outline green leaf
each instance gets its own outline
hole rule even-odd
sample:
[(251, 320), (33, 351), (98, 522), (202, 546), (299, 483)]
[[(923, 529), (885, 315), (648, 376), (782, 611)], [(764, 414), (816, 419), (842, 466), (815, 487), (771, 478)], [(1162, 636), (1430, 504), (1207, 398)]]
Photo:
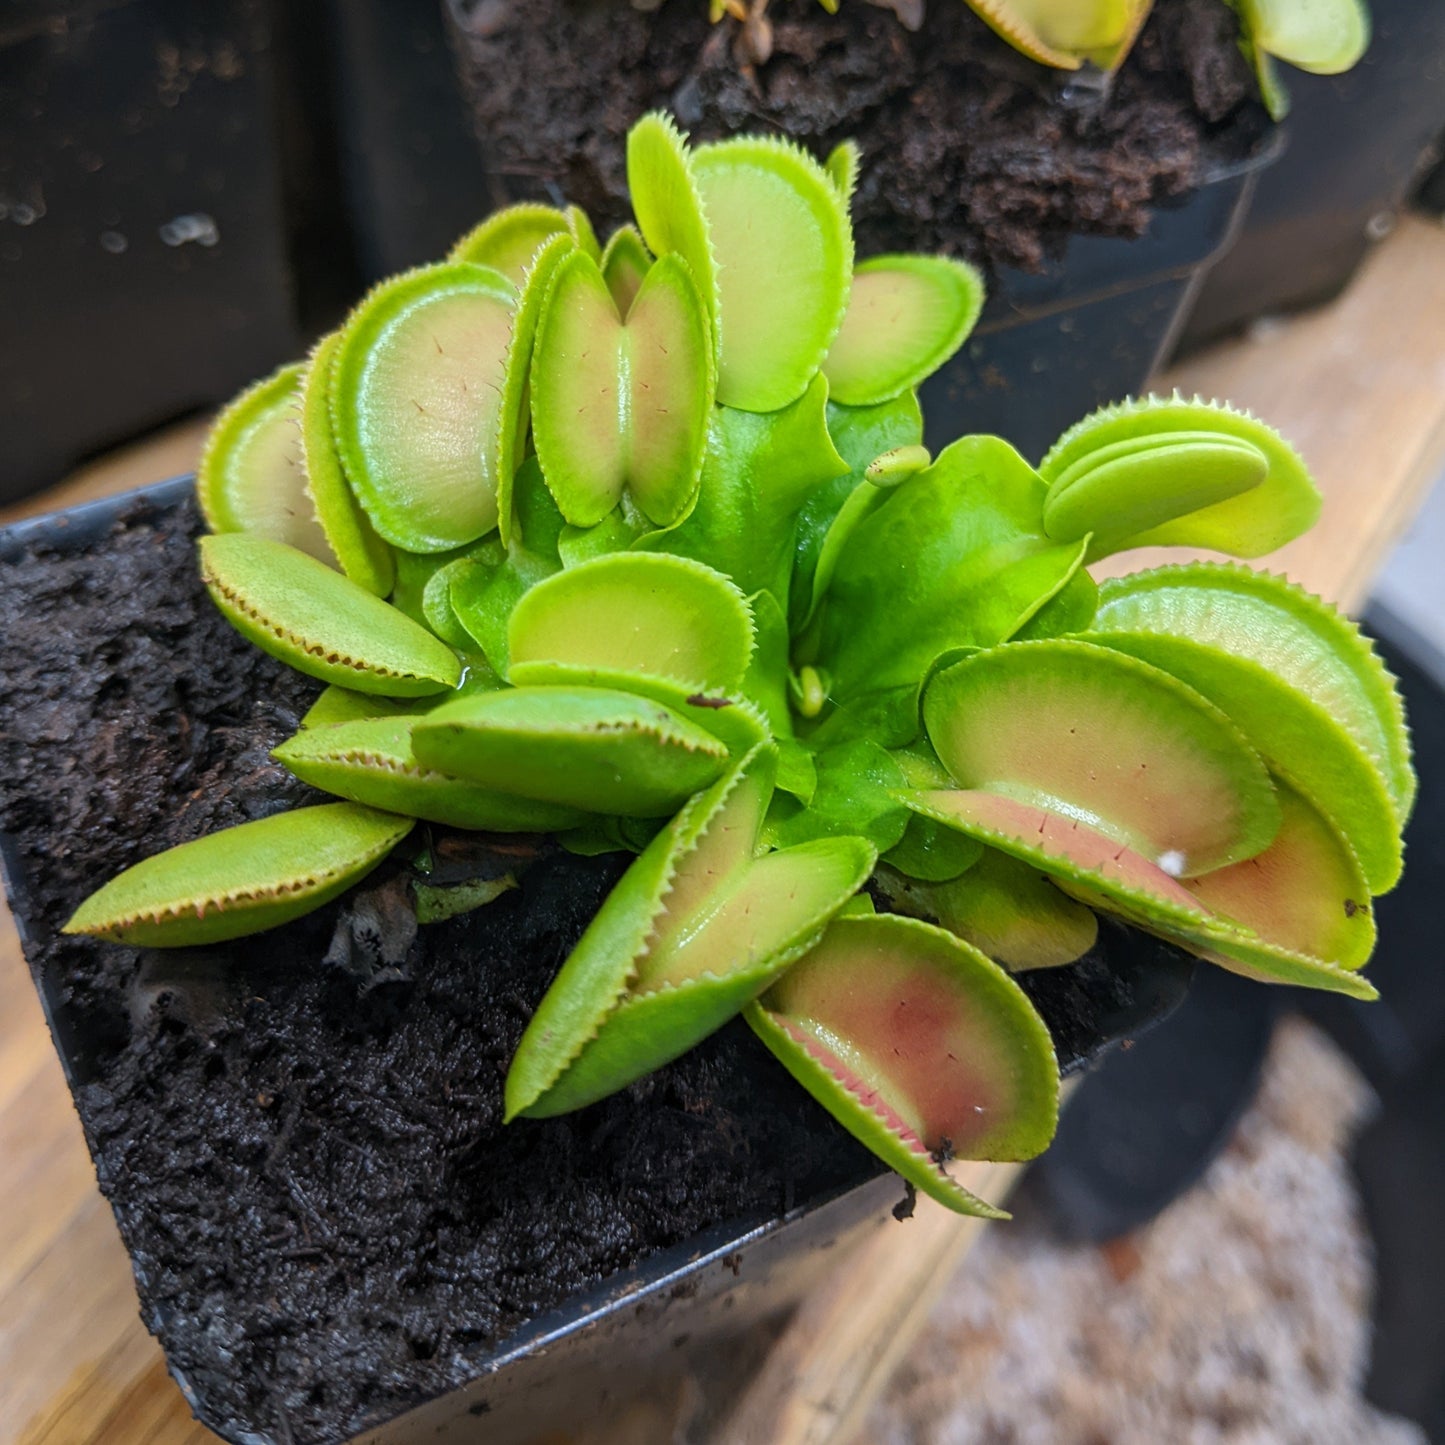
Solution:
[(347, 478), (379, 534), (394, 545), (415, 552), (444, 551), (484, 536), (499, 522), (496, 467), (508, 355), (517, 303), (517, 291), (501, 273), (466, 263), (449, 263), (408, 272), (375, 288), (346, 323), (333, 366), (330, 399), (335, 440)]
[(521, 552), (554, 571), (561, 565), (560, 546), (566, 523), (547, 485), (537, 458), (533, 455), (528, 457), (517, 469), (514, 486), (513, 503), (515, 529), (508, 545), (508, 555), (515, 557)]
[(867, 478), (867, 469), (880, 455), (922, 443), (923, 421), (916, 395), (907, 393), (878, 406), (861, 408), (828, 405), (826, 415), (829, 434), (848, 471), (812, 489), (799, 515), (792, 603), (795, 630), (800, 630), (813, 616), (826, 588), (816, 576), (825, 545), (834, 557), (854, 525), (868, 509), (854, 510), (841, 528), (834, 528), (841, 510)]
[(1090, 552), (1100, 557), (1129, 546), (1130, 537), (1259, 487), (1268, 475), (1269, 461), (1258, 447), (1241, 439), (1200, 431), (1128, 439), (1092, 452), (1073, 465), (1052, 488), (1044, 511), (1046, 531), (1063, 542), (1095, 533)]
[(839, 143), (829, 154), (824, 164), (825, 171), (837, 190), (845, 205), (850, 204), (856, 188), (861, 161), (861, 149), (855, 141), (848, 139)]
[(468, 880), (458, 883), (438, 886), (418, 882), (413, 884), (417, 923), (424, 925), (441, 922), (487, 905), (519, 885), (511, 873), (497, 878)]
[(565, 523), (559, 538), (558, 550), (564, 568), (577, 566), (600, 557), (629, 550), (639, 538), (654, 529), (629, 496), (624, 494), (621, 502), (598, 523), (588, 527), (577, 527)]
[(1152, 5), (1152, 0), (967, 0), (973, 10), (1008, 43), (1030, 59), (1055, 68), (1075, 70), (1086, 60), (1104, 70), (1112, 70), (1123, 60)]
[(755, 705), (738, 694), (696, 690), (692, 685), (658, 677), (542, 661), (517, 663), (511, 676), (518, 687), (539, 688), (555, 687), (611, 690), (656, 703), (721, 743), (735, 761), (745, 758), (770, 737), (767, 721)]
[(905, 797), (909, 807), (921, 815), (1020, 859), (1066, 884), (1085, 884), (1100, 901), (1097, 905), (1117, 912), (1135, 908), (1155, 922), (1185, 925), (1207, 923), (1207, 911), (1181, 882), (1140, 852), (1073, 813), (988, 790), (952, 789), (923, 789)]
[(1287, 118), (1291, 108), (1291, 97), (1281, 78), (1278, 65), (1272, 56), (1252, 41), (1247, 32), (1240, 37), (1239, 46), (1254, 70), (1261, 99), (1271, 119), (1278, 123)]
[(507, 1113), (546, 1116), (589, 1104), (676, 1057), (732, 1017), (818, 939), (828, 921), (866, 879), (876, 855), (861, 839), (834, 839), (756, 857), (758, 828), (772, 787), (771, 758), (758, 753), (689, 804), (645, 850), (600, 910), (554, 982), (523, 1037), (506, 1084)]
[(455, 617), (484, 652), (491, 668), (502, 678), (509, 674), (508, 627), (511, 612), (529, 589), (561, 569), (558, 546), (564, 525), (534, 457), (529, 457), (516, 472), (511, 501), (514, 521), (510, 543), (495, 561), (473, 553), (474, 566), (458, 570), (452, 577), (449, 598)]
[(805, 746), (794, 739), (785, 737), (776, 740), (778, 759), (777, 787), (779, 792), (790, 794), (804, 804), (809, 803), (816, 790), (816, 768), (812, 755)]
[(237, 533), (200, 538), (201, 577), (217, 606), (236, 629), (268, 653), (304, 673), (353, 690), (398, 697), (421, 696), (453, 688), (460, 679), (460, 667), (453, 651), (404, 614), (308, 555), (260, 537)]
[(943, 827), (921, 815), (913, 813), (899, 843), (885, 853), (883, 861), (908, 881), (939, 883), (954, 880), (977, 863), (983, 852), (982, 845), (964, 835)]
[[(754, 621), (755, 645), (740, 689), (766, 717), (770, 732), (779, 740), (792, 739), (793, 728), (788, 689), (790, 639), (786, 620), (781, 607), (771, 592), (762, 591), (747, 599)], [(779, 747), (779, 788), (797, 794), (800, 777), (807, 789), (812, 787), (813, 769), (810, 761), (799, 762), (796, 749)]]
[(776, 846), (788, 847), (817, 838), (855, 835), (864, 837), (881, 851), (894, 847), (903, 836), (909, 820), (908, 810), (898, 799), (906, 784), (906, 777), (895, 759), (872, 739), (859, 738), (827, 748), (814, 755), (815, 781), (813, 793), (806, 807), (791, 798), (779, 799), (769, 817), (767, 835)]
[(277, 927), (324, 905), (371, 871), (411, 829), (414, 821), (347, 802), (301, 809), (234, 826), (155, 855), (130, 868), (88, 898), (64, 927), (65, 934), (85, 934), (142, 947), (194, 946), (216, 943)]
[(325, 336), (314, 349), (302, 380), (300, 400), (301, 456), (306, 489), (330, 548), (344, 574), (371, 593), (384, 598), (393, 588), (395, 569), (392, 551), (377, 534), (352, 493), (344, 473), (332, 433), (330, 406), (331, 373), (340, 341), (339, 333)]
[(829, 928), (822, 943), (745, 1012), (750, 1025), (795, 1078), (844, 1126), (892, 1168), (939, 1202), (961, 1213), (1000, 1217), (999, 1213), (951, 1179), (941, 1164), (943, 1158), (1030, 1159), (1047, 1147), (1056, 1126), (1059, 1084), (1053, 1047), (1046, 1028), (1018, 987), (999, 966), (957, 938), (916, 920), (895, 916), (838, 918)]
[(885, 255), (862, 262), (855, 269), (845, 318), (823, 366), (833, 401), (855, 407), (880, 404), (918, 386), (957, 351), (978, 320), (984, 298), (983, 277), (970, 265), (939, 256)]
[[(886, 499), (887, 491), (866, 477), (849, 494), (833, 517), (816, 555), (816, 563), (812, 575), (811, 600), (800, 615), (798, 630), (804, 633), (816, 616), (830, 585), (839, 560), (850, 540), (859, 529), (866, 528), (869, 520)], [(807, 594), (802, 594), (799, 600), (806, 600)]]
[(273, 751), (272, 755), (305, 782), (332, 794), (387, 811), (463, 829), (503, 832), (543, 832), (580, 825), (587, 817), (582, 810), (504, 793), (422, 765), (412, 748), (411, 735), (416, 716), (366, 719), (305, 728)]
[(754, 627), (748, 604), (736, 587), (723, 575), (693, 560), (659, 554), (617, 553), (563, 571), (532, 588), (515, 606), (509, 624), (509, 664), (544, 661), (670, 678), (703, 690), (734, 691), (740, 686), (753, 651)]
[(577, 249), (586, 255), (595, 263), (600, 264), (602, 251), (588, 214), (582, 208), (574, 204), (570, 204), (566, 207), (565, 214), (569, 232)]
[(826, 382), (819, 376), (799, 400), (781, 412), (763, 415), (725, 407), (715, 407), (709, 427), (701, 483), (693, 510), (675, 527), (641, 536), (635, 544), (639, 549), (692, 557), (729, 576), (746, 596), (768, 590), (786, 611), (798, 514), (814, 489), (847, 472), (848, 466), (833, 447), (825, 420)]
[(447, 260), (484, 266), (499, 272), (520, 289), (540, 250), (555, 236), (572, 237), (568, 217), (557, 208), (546, 205), (525, 203), (511, 206), (493, 214), (456, 243)]
[[(1250, 559), (1270, 552), (1307, 530), (1318, 518), (1322, 499), (1298, 453), (1271, 428), (1222, 404), (1188, 401), (1176, 395), (1128, 401), (1099, 410), (1064, 433), (1038, 468), (1050, 489), (1045, 525), (1051, 536), (1074, 538), (1096, 526), (1103, 534), (1090, 551), (1090, 560), (1129, 547), (1160, 545), (1203, 547)], [(1254, 452), (1263, 458), (1267, 469), (1261, 482), (1247, 484), (1259, 464)], [(1079, 485), (1086, 487), (1077, 508), (1063, 501)], [(1171, 504), (1178, 507), (1172, 519), (1158, 520)]]
[(822, 365), (844, 317), (852, 262), (852, 236), (844, 200), (821, 167), (791, 143), (767, 138), (740, 138), (698, 148), (691, 163), (716, 261), (719, 339), (718, 399), (723, 405), (758, 412), (777, 411), (800, 398)]
[(1227, 713), (1274, 771), (1290, 779), (1321, 804), (1365, 862), (1372, 893), (1384, 892), (1397, 881), (1403, 864), (1400, 821), (1376, 764), (1327, 711), (1262, 664), (1186, 638), (1159, 633), (1101, 632), (1085, 634), (1090, 641), (1135, 657), (1180, 679)]
[(210, 432), (197, 471), (197, 498), (208, 527), (216, 533), (247, 532), (290, 545), (335, 568), (339, 564), (318, 520), (306, 484), (301, 447), (301, 420), (298, 397), (303, 367), (291, 364), (247, 389), (223, 410)]
[(991, 792), (948, 790), (913, 794), (908, 806), (947, 826), (952, 826), (1049, 874), (1069, 893), (1091, 907), (1110, 911), (1230, 969), (1267, 982), (1300, 984), (1370, 1000), (1378, 995), (1353, 969), (1296, 952), (1208, 909), (1189, 887), (1125, 844), (1073, 817)]
[(428, 706), (430, 699), (396, 699), (353, 691), (333, 683), (327, 686), (301, 720), (300, 727), (307, 728), (365, 719), (413, 716)]
[[(976, 864), (951, 880), (929, 883), (880, 871), (880, 882), (892, 905), (900, 911), (939, 924), (1014, 972), (1073, 963), (1096, 944), (1098, 920), (1093, 912), (1062, 892), (1045, 875), (1007, 854), (954, 834), (976, 848)], [(915, 814), (918, 824), (931, 821)]]
[(1043, 482), (1011, 447), (994, 437), (968, 437), (948, 447), (930, 468), (895, 486), (842, 547), (819, 614), (813, 660), (832, 675), (832, 700), (867, 717), (871, 700), (883, 709), (869, 724), (887, 746), (907, 742), (917, 733), (916, 698), (921, 681), (944, 653), (970, 647), (989, 647), (1012, 636), (1069, 582), (1082, 563), (1084, 543), (1056, 544), (1042, 532)]
[(712, 364), (706, 317), (686, 265), (676, 255), (663, 258), (648, 271), (624, 323), (600, 271), (590, 258), (575, 252), (560, 263), (541, 318), (532, 375), (534, 441), (546, 479), (567, 522), (587, 528), (603, 520), (629, 487), (639, 507), (656, 525), (669, 526), (685, 514), (696, 494), (712, 400)]
[(949, 773), (964, 790), (983, 790), (1075, 818), (1147, 857), (1175, 878), (1191, 877), (1261, 853), (1275, 835), (1281, 819), (1268, 772), (1244, 736), (1221, 710), (1173, 677), (1117, 652), (1072, 639), (1011, 644), (971, 656), (937, 673), (925, 692), (923, 710), (929, 738)]
[(1368, 960), (1375, 942), (1375, 926), (1367, 884), (1354, 851), (1320, 811), (1298, 792), (1281, 783), (1277, 785), (1283, 821), (1272, 846), (1253, 859), (1186, 881), (1184, 886), (1211, 911), (1254, 932), (1282, 948), (1328, 962), (1339, 968), (1358, 969)]
[(663, 817), (720, 775), (729, 756), (724, 742), (672, 710), (628, 691), (576, 686), (524, 686), (458, 698), (420, 717), (413, 730), (412, 747), (423, 764), (520, 796), (599, 813)]
[(1080, 568), (1059, 591), (1034, 613), (1030, 619), (1014, 632), (1011, 641), (1040, 640), (1083, 632), (1092, 625), (1097, 611), (1099, 589), (1086, 569)]
[(465, 554), (468, 549), (463, 549), (463, 556), (452, 553), (430, 554), (398, 553), (397, 581), (391, 604), (455, 650), (469, 668), (477, 664), (491, 670), (474, 639), (460, 621), (451, 600), (452, 584), (476, 566), (478, 560)]

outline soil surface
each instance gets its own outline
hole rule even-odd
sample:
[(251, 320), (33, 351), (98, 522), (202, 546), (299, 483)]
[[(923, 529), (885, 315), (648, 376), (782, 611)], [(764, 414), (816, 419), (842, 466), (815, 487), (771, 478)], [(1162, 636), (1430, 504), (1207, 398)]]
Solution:
[(771, 7), (772, 55), (763, 65), (747, 61), (736, 21), (709, 25), (705, 0), (668, 0), (648, 14), (618, 0), (450, 0), (458, 56), (487, 161), (504, 196), (573, 201), (610, 226), (627, 219), (623, 139), (629, 126), (648, 109), (665, 108), (699, 141), (744, 131), (788, 134), (819, 156), (848, 136), (862, 142), (863, 160), (853, 211), (859, 256), (901, 249), (944, 251), (988, 264), (1036, 270), (1074, 233), (1137, 236), (1147, 227), (1151, 206), (1190, 189), (1211, 161), (1241, 156), (1267, 127), (1251, 74), (1238, 48), (1237, 18), (1224, 0), (1160, 0), (1108, 93), (1019, 57), (959, 0), (927, 0), (921, 29), (909, 31), (889, 9), (849, 0), (832, 17), (812, 0), (780, 0)]
[[(197, 578), (193, 542), (200, 521), (189, 501), (166, 512), (134, 502), (103, 541), (87, 552), (30, 550), (0, 567), (0, 828), (18, 887), (14, 910), (74, 1069), (77, 1104), (100, 1177), (134, 1261), (144, 1316), (214, 1427), (234, 1437), (250, 1430), (300, 1445), (335, 1440), (471, 1377), (479, 1357), (520, 1324), (621, 1268), (717, 1222), (783, 1210), (812, 1194), (876, 1175), (878, 1165), (789, 1079), (744, 1026), (732, 1025), (678, 1062), (612, 1099), (565, 1118), (501, 1127), (502, 1079), (523, 1027), (566, 953), (625, 864), (625, 858), (576, 859), (543, 843), (436, 834), (425, 839), (451, 879), (517, 870), (521, 885), (482, 909), (418, 929), (404, 885), (409, 861), (395, 858), (346, 899), (279, 931), (215, 948), (156, 952), (61, 938), (57, 930), (86, 893), (140, 857), (227, 825), (320, 799), (268, 759), (320, 688), (244, 643), (211, 607)], [(1121, 972), (1095, 958), (1038, 977), (1038, 1002), (1068, 1058), (1154, 1003), (1162, 945), (1151, 944)]]

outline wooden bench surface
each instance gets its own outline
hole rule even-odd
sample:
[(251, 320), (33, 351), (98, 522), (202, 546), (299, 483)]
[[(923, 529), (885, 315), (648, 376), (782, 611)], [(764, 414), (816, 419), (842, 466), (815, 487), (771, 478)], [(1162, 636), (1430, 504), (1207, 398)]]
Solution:
[[(0, 1445), (202, 1445), (218, 1438), (194, 1422), (138, 1316), (128, 1262), (102, 1197), (7, 912), (0, 910)], [(1162, 387), (1231, 399), (1279, 427), (1308, 457), (1327, 496), (1322, 522), (1268, 564), (1352, 608), (1363, 602), (1373, 576), (1445, 462), (1445, 228), (1410, 218), (1379, 248), (1345, 296), (1325, 310), (1276, 325), (1192, 359), (1162, 379)], [(911, 1224), (878, 1231), (803, 1310), (714, 1436), (723, 1445), (844, 1445), (944, 1290), (968, 1287), (958, 1268), (979, 1228), (922, 1200)], [(98, 465), (41, 497), (0, 513), (1, 523), (190, 469), (201, 431), (194, 424)], [(995, 1201), (1005, 1194), (1014, 1171), (996, 1166), (965, 1166), (959, 1175), (967, 1185)], [(611, 1438), (640, 1444), (663, 1428), (636, 1416)], [(666, 1408), (643, 1406), (646, 1419), (670, 1419)]]

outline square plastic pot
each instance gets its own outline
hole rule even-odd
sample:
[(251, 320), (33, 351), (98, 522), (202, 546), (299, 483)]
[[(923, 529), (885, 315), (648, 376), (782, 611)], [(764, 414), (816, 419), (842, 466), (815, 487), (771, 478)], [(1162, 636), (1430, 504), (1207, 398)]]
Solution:
[(1156, 206), (1147, 234), (1134, 239), (1074, 236), (1062, 257), (1035, 274), (1006, 270), (993, 277), (981, 321), (960, 352), (920, 389), (929, 445), (936, 450), (962, 433), (983, 432), (1006, 436), (1029, 460), (1037, 462), (1061, 432), (1097, 407), (1139, 393), (1172, 352), (1210, 269), (1229, 251), (1246, 217), (1261, 172), (1278, 158), (1282, 141), (1275, 134), (1252, 155), (1236, 163), (1214, 167), (1186, 197)]
[[(873, 1228), (899, 1228), (888, 1215), (901, 1196), (900, 1181), (877, 1165), (848, 1186), (800, 1199), (787, 1211), (725, 1221), (611, 1276), (468, 1358), (469, 1379), (387, 1420), (375, 1420), (350, 1439), (350, 1445), (415, 1445), (440, 1439), (526, 1445), (587, 1427), (607, 1405), (673, 1372), (694, 1371), (703, 1357), (716, 1377), (719, 1359), (747, 1366), (790, 1310)], [(1193, 960), (1156, 940), (1104, 922), (1099, 947), (1081, 963), (1026, 976), (1026, 984), (1050, 1028), (1065, 1072), (1078, 1071), (1121, 1039), (1134, 1037), (1174, 1009), (1187, 991)], [(159, 523), (189, 500), (193, 482), (186, 478), (0, 530), (0, 588), (8, 564), (37, 551), (63, 558), (91, 549), (121, 521)], [(67, 1000), (66, 982), (39, 965), (45, 941), (35, 896), (13, 839), (0, 832), (0, 873), (67, 1078), (76, 1094), (95, 1073), (93, 1016), (81, 1016)], [(323, 1445), (321, 1437), (228, 1425), (200, 1387), (173, 1370), (198, 1417), (241, 1445)]]

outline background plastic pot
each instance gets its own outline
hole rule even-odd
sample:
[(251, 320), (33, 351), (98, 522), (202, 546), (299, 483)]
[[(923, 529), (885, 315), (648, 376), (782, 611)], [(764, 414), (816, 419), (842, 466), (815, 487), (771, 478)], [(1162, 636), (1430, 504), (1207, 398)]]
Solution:
[(1445, 125), (1445, 7), (1436, 0), (1371, 0), (1372, 39), (1358, 66), (1339, 76), (1316, 76), (1291, 68), (1282, 72), (1291, 99), (1285, 154), (1260, 181), (1238, 240), (1205, 281), (1181, 339), (1185, 349), (1204, 343), (1259, 316), (1318, 304), (1335, 296), (1348, 282), (1374, 242), (1386, 234)]
[(7, 342), (0, 352), (0, 433), (6, 440), (0, 504), (41, 486), (89, 454), (197, 408), (213, 404), (298, 350), (282, 157), (275, 140), (277, 74), (269, 6), (260, 0), (109, 0), (26, 0), (0, 17), (0, 308)]
[(936, 449), (966, 431), (1005, 435), (1028, 459), (1037, 461), (1061, 432), (1100, 405), (1139, 393), (1171, 352), (1210, 269), (1230, 249), (1249, 208), (1261, 172), (1276, 159), (1281, 145), (1275, 136), (1248, 159), (1212, 170), (1181, 202), (1157, 206), (1148, 232), (1135, 240), (1075, 235), (1062, 258), (1036, 274), (1009, 270), (994, 276), (981, 321), (961, 352), (925, 384), (921, 392), (929, 445)]
[[(453, 1430), (460, 1439), (481, 1436), (493, 1445), (527, 1442), (593, 1421), (602, 1405), (674, 1370), (696, 1369), (699, 1357), (736, 1359), (740, 1370), (769, 1338), (768, 1322), (779, 1321), (837, 1263), (853, 1240), (874, 1227), (897, 1228), (887, 1213), (903, 1194), (898, 1179), (865, 1164), (852, 1185), (797, 1200), (785, 1213), (726, 1221), (612, 1276), (469, 1358), (470, 1379), (392, 1420), (377, 1419), (353, 1438), (368, 1445), (403, 1445)], [(1134, 1036), (1177, 1005), (1188, 986), (1193, 961), (1159, 941), (1104, 923), (1099, 949), (1078, 964), (1029, 976), (1026, 983), (1051, 1028), (1064, 1067), (1076, 1071), (1121, 1038)], [(13, 839), (0, 835), (0, 869), (57, 1047), (85, 1119), (88, 1082), (97, 1082), (93, 1042), (107, 1021), (75, 1009), (65, 981), (37, 965), (44, 948), (35, 898)], [(131, 525), (162, 521), (186, 502), (192, 483), (185, 479), (0, 531), (0, 587), (7, 562), (37, 552), (62, 558), (91, 549), (124, 516)], [(225, 1422), (199, 1386), (179, 1378), (199, 1417), (245, 1445), (266, 1445), (276, 1437), (267, 1421), (245, 1429)], [(146, 1201), (115, 1198), (123, 1233)]]
[(337, 164), (352, 243), (362, 277), (368, 282), (444, 255), (453, 242), (502, 201), (489, 186), (457, 81), (440, 5), (436, 0), (327, 0), (323, 6), (325, 54), (319, 58), (331, 76)]

